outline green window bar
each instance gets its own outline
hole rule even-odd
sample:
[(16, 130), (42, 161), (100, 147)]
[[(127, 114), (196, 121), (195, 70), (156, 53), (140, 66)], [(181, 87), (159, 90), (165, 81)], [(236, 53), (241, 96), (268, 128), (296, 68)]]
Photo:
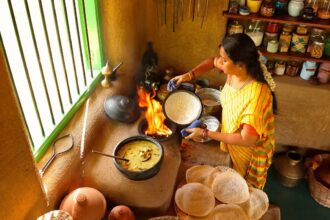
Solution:
[[(1, 24), (0, 29), (0, 41), (4, 49), (7, 63), (13, 83), (23, 115), (36, 161), (39, 161), (47, 149), (67, 124), (100, 82), (102, 78), (100, 71), (105, 62), (103, 53), (98, 0), (76, 0), (68, 1), (62, 0), (40, 1), (28, 1), (20, 2), (8, 0), (0, 2), (0, 20), (9, 25)], [(87, 78), (85, 70), (90, 70), (91, 74)], [(23, 78), (21, 72), (25, 72)]]

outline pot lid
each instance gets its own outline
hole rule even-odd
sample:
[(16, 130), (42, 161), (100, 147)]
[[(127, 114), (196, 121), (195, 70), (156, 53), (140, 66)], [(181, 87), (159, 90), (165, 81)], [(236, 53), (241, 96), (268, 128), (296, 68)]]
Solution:
[(128, 97), (120, 95), (117, 95), (113, 96), (107, 97), (104, 103), (104, 108), (106, 115), (110, 118), (114, 120), (119, 121), (126, 123), (130, 123), (135, 121), (139, 116), (139, 108), (136, 102), (132, 99)]
[(164, 101), (164, 103), (163, 110), (165, 115), (168, 119), (176, 124), (181, 125), (186, 125), (190, 124), (201, 116), (203, 107), (202, 108), (202, 103), (200, 99), (195, 93), (185, 90), (176, 90), (168, 95)]

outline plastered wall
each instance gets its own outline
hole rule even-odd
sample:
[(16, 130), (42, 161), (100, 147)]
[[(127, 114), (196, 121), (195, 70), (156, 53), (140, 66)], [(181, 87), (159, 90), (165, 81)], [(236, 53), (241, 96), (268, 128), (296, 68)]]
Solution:
[(3, 49), (0, 44), (0, 96), (1, 98), (0, 107), (0, 190), (1, 199), (0, 200), (0, 219), (35, 219), (41, 213), (45, 212), (46, 208), (46, 200), (41, 187), (41, 183), (35, 166), (33, 156), (27, 138), (27, 134), (24, 128), (22, 118), (18, 108), (16, 99), (10, 79), (4, 56)]

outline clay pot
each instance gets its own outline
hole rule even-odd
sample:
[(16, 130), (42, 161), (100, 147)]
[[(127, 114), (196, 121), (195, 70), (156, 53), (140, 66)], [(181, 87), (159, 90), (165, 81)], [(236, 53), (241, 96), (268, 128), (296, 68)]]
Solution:
[(60, 210), (63, 210), (67, 212), (72, 216), (74, 220), (100, 220), (104, 216), (106, 209), (106, 202), (105, 198), (102, 193), (97, 190), (93, 188), (87, 187), (83, 187), (75, 190), (68, 194), (62, 201), (60, 206)]
[(315, 169), (314, 173), (317, 180), (320, 182), (325, 186), (330, 189), (330, 154), (326, 154), (322, 155), (318, 155), (319, 158), (322, 158), (317, 162), (319, 162), (319, 166)]
[(284, 154), (280, 155), (276, 158), (274, 162), (274, 166), (280, 180), (281, 184), (287, 187), (293, 187), (297, 185), (304, 176), (305, 174), (305, 168), (302, 162), (302, 157), (298, 152), (294, 150), (290, 150)]

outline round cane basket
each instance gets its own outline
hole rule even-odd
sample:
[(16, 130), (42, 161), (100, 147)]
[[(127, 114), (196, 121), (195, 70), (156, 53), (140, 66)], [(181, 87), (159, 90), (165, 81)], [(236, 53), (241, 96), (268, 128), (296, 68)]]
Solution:
[(315, 178), (314, 171), (310, 168), (309, 167), (308, 173), (307, 180), (308, 178), (309, 188), (310, 192), (315, 201), (324, 206), (330, 208), (330, 189), (325, 186), (321, 183)]

